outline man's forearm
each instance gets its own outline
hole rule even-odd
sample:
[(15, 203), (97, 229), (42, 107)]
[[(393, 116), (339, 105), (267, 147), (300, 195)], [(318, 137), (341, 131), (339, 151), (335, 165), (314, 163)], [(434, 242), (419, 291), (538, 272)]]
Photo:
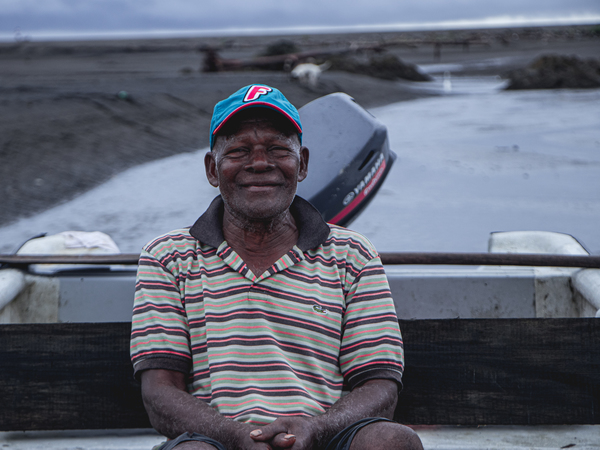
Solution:
[(392, 420), (397, 402), (398, 385), (393, 381), (389, 380), (372, 380), (366, 382), (338, 401), (324, 414), (312, 418), (317, 427), (318, 433), (316, 440), (321, 445), (328, 442), (340, 431), (347, 426), (361, 419), (368, 417), (384, 417)]
[(249, 440), (249, 433), (253, 428), (248, 425), (228, 419), (204, 402), (187, 393), (179, 380), (169, 379), (169, 374), (157, 373), (163, 371), (149, 371), (143, 374), (142, 393), (145, 407), (154, 428), (159, 432), (169, 438), (174, 438), (186, 432), (197, 432), (210, 437), (222, 443), (229, 449), (241, 448), (240, 441)]

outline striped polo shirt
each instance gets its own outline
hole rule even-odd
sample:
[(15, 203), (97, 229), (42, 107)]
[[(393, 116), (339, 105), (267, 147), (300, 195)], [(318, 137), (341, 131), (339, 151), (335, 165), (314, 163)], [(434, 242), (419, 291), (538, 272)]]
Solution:
[(297, 196), (290, 208), (299, 232), (298, 243), (263, 274), (254, 274), (224, 239), (222, 231), (223, 201), (218, 197), (192, 227), (173, 231), (155, 239), (145, 247), (140, 257), (132, 322), (131, 355), (136, 375), (147, 369), (167, 369), (186, 373), (188, 392), (211, 405), (226, 417), (253, 424), (267, 424), (281, 416), (294, 415), (314, 416), (323, 413), (347, 391), (370, 379), (392, 379), (400, 385), (403, 368), (403, 347), (397, 319), (387, 280), (379, 256), (370, 242), (358, 233), (325, 223), (317, 210)]

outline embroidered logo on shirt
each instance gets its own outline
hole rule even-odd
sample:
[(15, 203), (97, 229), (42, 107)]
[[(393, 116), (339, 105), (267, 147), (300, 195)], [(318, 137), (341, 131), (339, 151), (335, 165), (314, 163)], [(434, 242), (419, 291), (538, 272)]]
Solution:
[(325, 308), (319, 305), (315, 304), (314, 306), (313, 304), (313, 310), (316, 312), (323, 314), (327, 314), (328, 312), (329, 311)]

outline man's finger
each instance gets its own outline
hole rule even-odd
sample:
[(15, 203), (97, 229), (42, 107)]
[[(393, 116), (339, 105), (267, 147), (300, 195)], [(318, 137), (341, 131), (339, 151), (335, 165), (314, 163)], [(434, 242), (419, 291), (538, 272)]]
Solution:
[(262, 430), (258, 429), (257, 430), (253, 430), (250, 434), (250, 435), (253, 439), (262, 436), (263, 434)]
[(276, 421), (261, 428), (256, 429), (250, 432), (250, 437), (254, 440), (263, 442), (272, 440), (275, 435), (282, 434), (287, 434), (287, 428), (282, 424)]
[(279, 433), (273, 438), (271, 442), (275, 447), (282, 448), (288, 448), (293, 446), (296, 441), (296, 436), (292, 434), (284, 433)]

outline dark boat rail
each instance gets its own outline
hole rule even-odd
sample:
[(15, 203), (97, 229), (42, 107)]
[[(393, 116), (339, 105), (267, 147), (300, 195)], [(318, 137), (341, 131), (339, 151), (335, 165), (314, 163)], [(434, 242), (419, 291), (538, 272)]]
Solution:
[[(432, 265), (505, 266), (561, 267), (586, 268), (600, 268), (600, 256), (543, 254), (481, 253), (451, 253), (417, 252), (388, 252), (379, 254), (384, 265)], [(26, 268), (30, 265), (37, 264), (77, 264), (100, 265), (138, 265), (139, 254), (123, 254), (89, 255), (12, 255), (0, 254), (0, 265), (18, 268)]]

